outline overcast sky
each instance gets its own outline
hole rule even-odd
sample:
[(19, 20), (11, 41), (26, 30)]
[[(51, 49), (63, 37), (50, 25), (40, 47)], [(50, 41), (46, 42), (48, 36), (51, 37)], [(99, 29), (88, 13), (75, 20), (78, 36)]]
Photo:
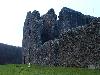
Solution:
[(38, 10), (41, 14), (42, 15), (46, 13), (50, 8), (54, 8), (57, 15), (58, 15), (58, 14), (62, 7), (66, 7), (71, 8), (78, 11), (82, 12), (83, 14), (90, 15), (98, 17), (100, 16), (100, 0), (0, 0), (0, 43), (3, 43), (16, 46), (22, 46), (23, 29), (24, 22), (26, 17), (27, 12), (29, 11)]

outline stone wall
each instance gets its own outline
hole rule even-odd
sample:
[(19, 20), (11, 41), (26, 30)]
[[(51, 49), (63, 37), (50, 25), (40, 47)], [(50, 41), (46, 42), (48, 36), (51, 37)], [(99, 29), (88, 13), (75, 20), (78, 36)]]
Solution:
[(63, 7), (59, 13), (58, 19), (57, 21), (57, 16), (55, 13), (54, 9), (50, 9), (47, 13), (42, 16), (40, 16), (39, 12), (35, 10), (32, 12), (28, 12), (26, 18), (23, 29), (23, 39), (22, 43), (23, 47), (23, 63), (29, 63), (33, 64), (48, 65), (52, 65), (56, 66), (60, 65), (61, 66), (70, 66), (83, 67), (87, 67), (90, 65), (100, 65), (100, 19), (98, 18), (87, 15), (83, 15), (83, 14), (77, 11), (64, 7)]

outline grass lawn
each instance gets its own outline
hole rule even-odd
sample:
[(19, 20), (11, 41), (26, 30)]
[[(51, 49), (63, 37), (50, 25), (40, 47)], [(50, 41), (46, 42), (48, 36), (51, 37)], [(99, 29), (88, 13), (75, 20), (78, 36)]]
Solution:
[(73, 68), (65, 67), (67, 68), (63, 67), (48, 67), (46, 66), (42, 67), (44, 66), (31, 65), (31, 67), (30, 68), (26, 67), (29, 65), (18, 64), (20, 65), (16, 64), (18, 65), (14, 64), (9, 64), (7, 65), (0, 65), (0, 75), (100, 75), (100, 70), (87, 69), (79, 68)]

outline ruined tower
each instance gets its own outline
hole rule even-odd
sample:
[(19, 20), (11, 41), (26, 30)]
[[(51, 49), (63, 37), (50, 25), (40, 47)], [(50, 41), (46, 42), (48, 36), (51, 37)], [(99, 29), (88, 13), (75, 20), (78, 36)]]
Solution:
[(56, 65), (69, 66), (86, 67), (89, 65), (97, 65), (98, 62), (100, 62), (100, 44), (99, 40), (100, 34), (100, 23), (99, 25), (100, 20), (99, 18), (87, 15), (83, 15), (83, 14), (77, 11), (70, 9), (66, 7), (63, 7), (59, 13), (58, 19), (57, 21), (57, 16), (55, 13), (54, 9), (50, 9), (47, 13), (41, 16), (39, 12), (35, 10), (32, 12), (28, 12), (24, 23), (23, 32), (23, 39), (22, 43), (23, 47), (23, 63), (28, 64), (26, 63), (45, 65), (51, 65), (58, 66)]

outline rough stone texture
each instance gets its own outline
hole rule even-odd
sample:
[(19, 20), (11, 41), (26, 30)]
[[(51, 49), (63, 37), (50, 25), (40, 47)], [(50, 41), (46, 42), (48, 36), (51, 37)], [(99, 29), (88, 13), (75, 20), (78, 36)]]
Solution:
[(22, 40), (23, 46), (23, 62), (26, 63), (37, 64), (44, 65), (65, 66), (69, 66), (74, 67), (72, 66), (81, 67), (88, 67), (92, 65), (94, 65), (97, 69), (97, 65), (100, 69), (100, 18), (93, 17), (88, 15), (84, 15), (81, 13), (71, 9), (65, 7), (61, 9), (61, 10), (59, 13), (59, 18), (57, 21), (57, 16), (54, 11), (54, 9), (50, 9), (47, 13), (40, 17), (40, 16), (39, 12), (35, 10), (31, 13), (32, 12), (28, 12), (26, 18), (23, 29), (23, 42)]
[(96, 25), (84, 26), (83, 27), (76, 29), (78, 30), (73, 31), (75, 30), (72, 30), (67, 32), (63, 32), (63, 34), (61, 34), (60, 39), (60, 49), (59, 47), (60, 55), (60, 60), (62, 61), (60, 61), (62, 65), (66, 66), (70, 66), (83, 67), (88, 67), (88, 65), (96, 65), (94, 66), (98, 65), (98, 62), (100, 65), (100, 32), (99, 34), (100, 28), (100, 24), (94, 24)]

